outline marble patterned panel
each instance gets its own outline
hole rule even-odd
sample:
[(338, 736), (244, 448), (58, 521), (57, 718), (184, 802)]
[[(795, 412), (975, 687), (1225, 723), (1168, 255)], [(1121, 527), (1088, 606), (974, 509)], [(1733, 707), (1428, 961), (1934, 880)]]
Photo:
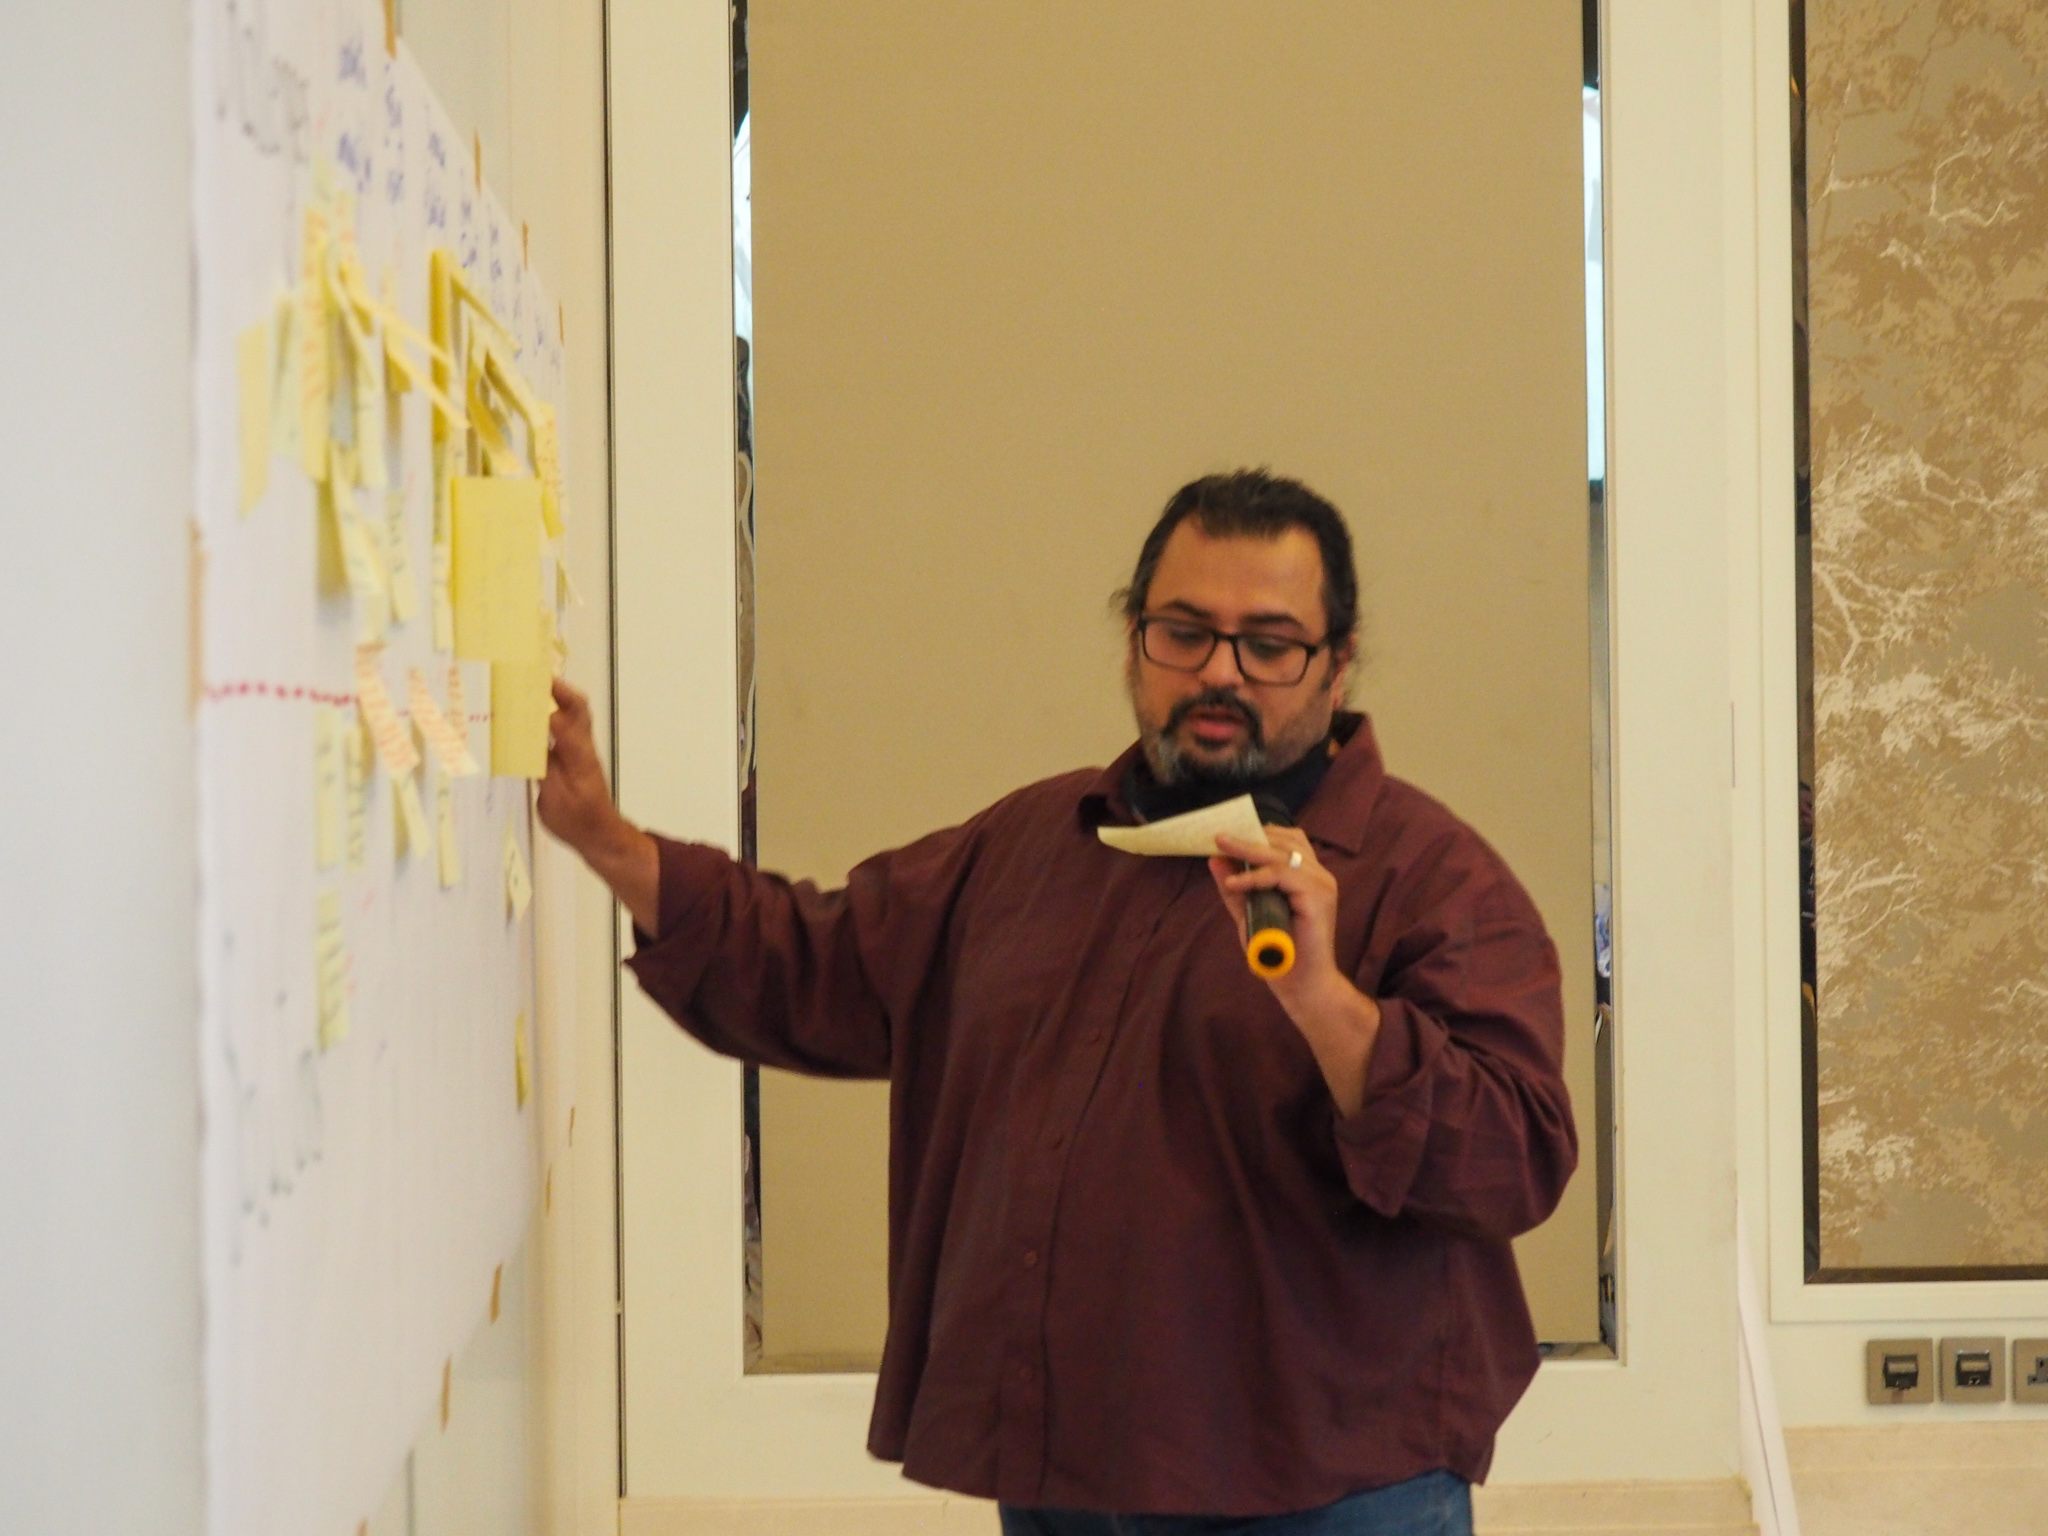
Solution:
[(2048, 7), (2039, 0), (1805, 0), (1812, 494), (1812, 692), (1818, 1015), (1816, 1041), (1819, 1261), (1824, 1272), (2048, 1266)]

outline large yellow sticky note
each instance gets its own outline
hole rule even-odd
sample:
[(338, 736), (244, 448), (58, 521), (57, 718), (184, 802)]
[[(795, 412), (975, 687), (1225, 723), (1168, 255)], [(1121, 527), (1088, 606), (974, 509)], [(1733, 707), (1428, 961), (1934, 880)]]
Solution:
[(240, 452), (239, 511), (245, 516), (259, 503), (267, 488), (271, 442), (272, 337), (269, 322), (264, 319), (243, 330), (237, 340), (237, 366), (239, 397), (239, 440)]
[(542, 643), (534, 617), (541, 600), (541, 512), (539, 483), (535, 480), (464, 476), (454, 478), (451, 491), (451, 591), (455, 654), (460, 658), (518, 665), (543, 663)]
[(548, 723), (554, 709), (551, 687), (553, 672), (547, 659), (524, 664), (494, 663), (491, 668), (491, 771), (492, 775), (533, 779), (545, 778), (547, 770)]

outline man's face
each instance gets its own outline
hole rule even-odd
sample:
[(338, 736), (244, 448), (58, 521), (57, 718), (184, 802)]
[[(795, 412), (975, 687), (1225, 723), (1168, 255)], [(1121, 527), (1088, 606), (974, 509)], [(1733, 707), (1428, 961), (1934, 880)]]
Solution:
[[(1146, 657), (1134, 623), (1129, 636), (1127, 678), (1144, 752), (1160, 783), (1243, 783), (1289, 768), (1327, 735), (1351, 655), (1319, 650), (1311, 657), (1305, 675), (1292, 685), (1252, 681), (1242, 673), (1230, 643), (1221, 641), (1197, 671), (1176, 670)], [(1144, 603), (1143, 616), (1219, 631), (1317, 644), (1326, 638), (1322, 564), (1318, 543), (1306, 529), (1291, 528), (1276, 539), (1208, 536), (1191, 517), (1176, 526), (1164, 549)]]

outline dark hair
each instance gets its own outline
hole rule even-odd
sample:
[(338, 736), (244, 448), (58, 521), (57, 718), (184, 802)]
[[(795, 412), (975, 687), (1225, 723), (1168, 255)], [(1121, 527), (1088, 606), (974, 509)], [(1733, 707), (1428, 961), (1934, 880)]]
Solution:
[(1160, 558), (1173, 531), (1189, 516), (1209, 536), (1276, 539), (1291, 528), (1302, 528), (1312, 534), (1318, 543), (1324, 575), (1322, 596), (1327, 620), (1326, 640), (1335, 654), (1353, 641), (1357, 624), (1358, 585), (1350, 534), (1339, 510), (1297, 480), (1276, 476), (1264, 468), (1204, 476), (1175, 491), (1145, 540), (1130, 583), (1114, 596), (1127, 620), (1142, 616)]

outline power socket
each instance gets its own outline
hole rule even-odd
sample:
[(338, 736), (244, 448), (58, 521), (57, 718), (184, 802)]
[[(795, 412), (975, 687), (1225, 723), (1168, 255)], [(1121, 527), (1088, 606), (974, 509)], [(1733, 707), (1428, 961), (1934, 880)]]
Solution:
[(1866, 1346), (1866, 1398), (1872, 1405), (1923, 1404), (1933, 1402), (1935, 1395), (1934, 1342), (1924, 1339), (1870, 1340)]
[(2006, 1347), (2004, 1338), (1988, 1337), (1946, 1338), (1940, 1341), (1940, 1394), (1943, 1402), (2002, 1402), (2005, 1398)]
[(2018, 1338), (2012, 1342), (2012, 1399), (2017, 1402), (2048, 1403), (2048, 1338)]

